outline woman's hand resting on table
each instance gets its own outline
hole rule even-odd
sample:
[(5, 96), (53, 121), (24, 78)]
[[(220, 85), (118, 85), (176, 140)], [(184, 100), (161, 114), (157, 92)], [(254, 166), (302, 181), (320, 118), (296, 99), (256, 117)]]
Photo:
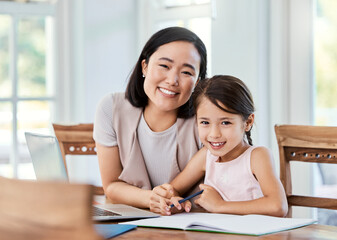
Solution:
[[(149, 205), (150, 211), (161, 214), (162, 215), (170, 215), (173, 213), (181, 212), (185, 210), (186, 212), (190, 211), (191, 207), (191, 203), (188, 201), (182, 204), (179, 204), (178, 201), (183, 198), (178, 196), (178, 194), (175, 190), (172, 185), (166, 183), (153, 188), (150, 198), (150, 202)], [(178, 207), (176, 207), (170, 208), (171, 203)]]
[(150, 200), (149, 205), (150, 211), (164, 215), (164, 210), (166, 205), (167, 206), (168, 205), (171, 198), (172, 197), (174, 196), (174, 191), (173, 187), (169, 184), (162, 184), (164, 185), (155, 186), (157, 187), (153, 188), (150, 196)]

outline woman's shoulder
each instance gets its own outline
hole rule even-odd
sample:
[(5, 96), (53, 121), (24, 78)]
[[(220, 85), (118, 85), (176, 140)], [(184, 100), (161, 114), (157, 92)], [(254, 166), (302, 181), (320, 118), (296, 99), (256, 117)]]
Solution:
[(102, 107), (105, 108), (102, 106), (111, 106), (113, 101), (114, 93), (109, 93), (105, 95), (100, 99), (100, 100), (98, 104), (98, 106), (102, 108)]
[(109, 93), (102, 97), (99, 102), (97, 106), (101, 109), (110, 109), (114, 106), (119, 106), (122, 104), (130, 105), (128, 100), (125, 97), (125, 93), (123, 92), (118, 92), (114, 93)]
[[(188, 134), (195, 133), (192, 135), (198, 135), (198, 133), (196, 121), (195, 117), (190, 117), (192, 118), (183, 119), (185, 118), (179, 118), (177, 119), (177, 123), (178, 131), (184, 134)], [(186, 135), (183, 136), (186, 137)]]
[(96, 117), (100, 117), (98, 116), (105, 117), (103, 116), (110, 118), (108, 119), (112, 119), (112, 112), (115, 112), (112, 110), (116, 108), (116, 106), (124, 105), (122, 103), (123, 96), (125, 96), (125, 94), (123, 93), (108, 93), (101, 98), (97, 106), (96, 115)]
[(196, 121), (195, 117), (191, 117), (189, 118), (178, 118), (177, 120), (178, 126), (181, 125), (186, 125), (194, 127), (197, 127), (196, 122)]
[(108, 93), (110, 94), (107, 94), (101, 98), (97, 105), (96, 112), (96, 118), (100, 116), (110, 115), (111, 110), (113, 101), (113, 93)]

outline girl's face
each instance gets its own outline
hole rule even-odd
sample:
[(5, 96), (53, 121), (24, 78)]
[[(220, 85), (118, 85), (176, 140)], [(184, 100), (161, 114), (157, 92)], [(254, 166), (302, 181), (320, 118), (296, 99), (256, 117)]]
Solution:
[(144, 85), (144, 90), (149, 100), (147, 108), (154, 108), (160, 111), (168, 112), (172, 111), (177, 112), (178, 108), (187, 102), (191, 95), (195, 83), (199, 75), (200, 61), (200, 56), (197, 50), (192, 43), (181, 41), (177, 41), (168, 43), (161, 46), (151, 56), (147, 64), (144, 59), (142, 62), (143, 75), (145, 76)]
[[(206, 97), (202, 97), (197, 110), (197, 120), (199, 135), (202, 142), (210, 151), (214, 156), (219, 156), (221, 161), (229, 161), (234, 159), (243, 153), (246, 149), (248, 145), (244, 140), (245, 130), (248, 130), (253, 122), (254, 115), (252, 113), (246, 122), (243, 120), (241, 115), (228, 113), (222, 110), (215, 105)], [(220, 103), (220, 106), (227, 110), (225, 106)]]

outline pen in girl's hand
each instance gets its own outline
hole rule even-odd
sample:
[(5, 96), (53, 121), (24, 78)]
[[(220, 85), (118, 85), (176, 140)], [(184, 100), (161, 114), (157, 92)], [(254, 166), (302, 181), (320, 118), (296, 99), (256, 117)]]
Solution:
[[(201, 194), (204, 190), (202, 190), (200, 191), (195, 193), (185, 198), (178, 201), (180, 203), (182, 203), (196, 196)], [(169, 206), (170, 208), (174, 207), (174, 204), (172, 204)]]

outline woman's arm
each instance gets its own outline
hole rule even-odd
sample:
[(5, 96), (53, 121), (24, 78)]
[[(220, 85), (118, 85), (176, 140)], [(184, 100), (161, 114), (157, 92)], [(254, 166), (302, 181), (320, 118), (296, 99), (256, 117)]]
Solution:
[(208, 211), (212, 212), (232, 214), (261, 214), (282, 217), (286, 215), (287, 211), (287, 202), (284, 190), (280, 181), (275, 174), (272, 163), (272, 156), (268, 149), (260, 147), (253, 150), (251, 156), (251, 167), (252, 171), (259, 183), (264, 196), (258, 199), (247, 201), (238, 201), (232, 202), (223, 200), (214, 188), (206, 185), (201, 185), (201, 189), (205, 189), (200, 198), (194, 201)]
[(106, 195), (113, 203), (120, 203), (130, 205), (141, 208), (149, 208), (149, 204), (151, 195), (153, 194), (151, 190), (144, 190), (126, 183), (118, 179), (123, 169), (121, 163), (119, 155), (119, 151), (118, 146), (108, 147), (104, 146), (100, 144), (96, 143), (97, 152), (102, 182), (103, 187)]

